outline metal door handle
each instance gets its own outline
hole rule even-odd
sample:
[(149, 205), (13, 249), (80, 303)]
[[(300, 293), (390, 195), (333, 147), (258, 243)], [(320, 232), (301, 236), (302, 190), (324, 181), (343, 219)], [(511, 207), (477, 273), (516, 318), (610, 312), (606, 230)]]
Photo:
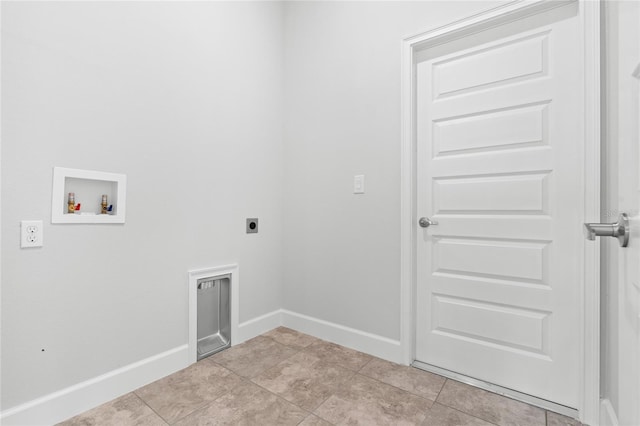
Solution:
[(585, 235), (588, 240), (594, 240), (598, 236), (608, 236), (618, 238), (621, 247), (627, 247), (630, 233), (628, 215), (625, 213), (621, 213), (617, 222), (612, 224), (592, 223), (585, 223)]
[(425, 217), (421, 217), (419, 220), (419, 225), (424, 228), (426, 228), (433, 225), (438, 225), (438, 222)]

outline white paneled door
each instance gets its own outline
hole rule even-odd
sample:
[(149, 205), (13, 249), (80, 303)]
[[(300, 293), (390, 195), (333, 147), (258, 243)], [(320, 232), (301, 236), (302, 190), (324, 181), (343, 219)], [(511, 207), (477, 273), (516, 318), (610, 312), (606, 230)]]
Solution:
[(417, 213), (438, 223), (417, 229), (417, 262), (416, 357), (418, 361), (573, 408), (578, 407), (579, 395), (581, 289), (585, 193), (584, 172), (584, 75), (582, 30), (576, 4), (530, 19), (526, 19), (449, 42), (417, 55)]

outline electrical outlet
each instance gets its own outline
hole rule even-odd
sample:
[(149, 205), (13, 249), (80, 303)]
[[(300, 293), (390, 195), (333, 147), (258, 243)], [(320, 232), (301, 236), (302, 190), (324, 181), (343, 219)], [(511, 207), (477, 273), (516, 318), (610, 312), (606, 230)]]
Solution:
[(21, 248), (39, 247), (43, 246), (43, 222), (39, 220), (31, 220), (29, 221), (21, 221)]
[(258, 218), (247, 218), (246, 221), (246, 233), (258, 233)]

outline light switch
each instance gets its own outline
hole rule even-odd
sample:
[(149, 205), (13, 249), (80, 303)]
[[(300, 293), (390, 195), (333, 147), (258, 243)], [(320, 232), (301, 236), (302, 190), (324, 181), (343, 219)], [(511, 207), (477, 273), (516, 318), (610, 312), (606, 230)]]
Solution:
[(363, 194), (365, 193), (364, 186), (364, 175), (355, 175), (354, 178), (354, 188), (353, 193), (356, 194)]

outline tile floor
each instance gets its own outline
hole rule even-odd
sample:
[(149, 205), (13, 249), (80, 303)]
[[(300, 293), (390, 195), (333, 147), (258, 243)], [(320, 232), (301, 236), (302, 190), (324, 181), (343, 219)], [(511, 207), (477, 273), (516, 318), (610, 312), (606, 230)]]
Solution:
[(263, 335), (207, 358), (187, 368), (66, 421), (60, 425), (146, 425), (291, 425), (312, 426), (335, 425), (410, 425), (433, 426), (470, 425), (575, 426), (581, 424), (572, 419), (421, 370), (395, 364), (285, 328), (281, 327)]

